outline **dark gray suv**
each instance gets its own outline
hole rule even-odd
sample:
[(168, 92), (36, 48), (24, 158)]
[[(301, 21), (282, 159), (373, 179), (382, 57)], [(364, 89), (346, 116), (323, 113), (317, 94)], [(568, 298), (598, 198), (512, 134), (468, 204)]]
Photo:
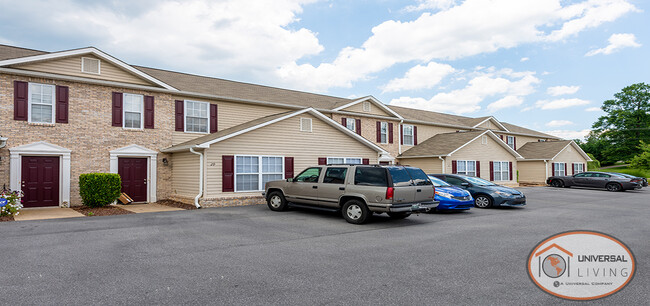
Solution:
[(406, 218), (412, 213), (426, 212), (436, 207), (438, 202), (433, 200), (435, 191), (434, 186), (422, 170), (414, 167), (370, 165), (320, 165), (307, 168), (294, 178), (284, 180), (267, 182), (264, 193), (269, 208), (274, 211), (284, 211), (288, 206), (305, 207), (333, 211), (341, 211), (346, 221), (356, 224), (365, 223), (373, 213), (386, 213), (393, 218)]

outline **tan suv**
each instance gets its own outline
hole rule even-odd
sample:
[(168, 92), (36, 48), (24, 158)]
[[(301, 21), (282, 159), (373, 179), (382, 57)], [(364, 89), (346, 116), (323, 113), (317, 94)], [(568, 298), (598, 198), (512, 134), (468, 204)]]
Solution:
[(412, 167), (371, 165), (322, 165), (307, 168), (295, 177), (284, 180), (267, 182), (264, 194), (269, 208), (274, 211), (283, 211), (289, 206), (314, 208), (322, 210), (336, 211), (340, 210), (346, 221), (356, 224), (361, 224), (367, 221), (373, 213), (386, 213), (393, 218), (406, 218), (412, 213), (426, 212), (435, 207), (439, 203), (433, 200), (435, 191), (432, 183), (421, 169)]

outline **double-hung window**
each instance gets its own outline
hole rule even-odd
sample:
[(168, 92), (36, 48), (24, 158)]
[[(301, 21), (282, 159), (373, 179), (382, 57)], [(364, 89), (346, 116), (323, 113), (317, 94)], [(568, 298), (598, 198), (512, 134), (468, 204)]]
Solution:
[(185, 132), (208, 133), (209, 115), (209, 102), (203, 102), (193, 101), (185, 100)]
[(265, 185), (269, 181), (278, 180), (282, 180), (284, 176), (284, 158), (279, 156), (236, 156), (235, 161), (235, 191), (256, 191), (263, 190)]
[(328, 157), (327, 160), (327, 164), (362, 164), (362, 158), (352, 157)]
[(403, 125), (403, 144), (406, 145), (413, 145), (414, 143), (413, 130), (413, 125)]
[(141, 95), (132, 94), (124, 93), (123, 96), (124, 105), (123, 109), (124, 115), (123, 113), (124, 118), (123, 125), (124, 128), (141, 129), (143, 128), (143, 96)]
[(476, 176), (476, 161), (468, 161), (460, 160), (456, 162), (457, 164), (457, 169), (456, 173), (458, 174), (470, 176)]
[(380, 143), (384, 144), (388, 143), (388, 123), (386, 122), (380, 122)]
[(346, 128), (354, 132), (356, 132), (356, 120), (352, 118), (346, 118)]
[(566, 170), (565, 172), (566, 166), (566, 164), (562, 162), (560, 163), (553, 163), (554, 171), (553, 175), (556, 176), (565, 176), (566, 174)]
[(54, 119), (55, 113), (54, 109), (55, 103), (55, 86), (51, 85), (34, 83), (29, 83), (29, 122), (38, 123), (55, 123)]
[(506, 136), (506, 138), (507, 142), (506, 140), (507, 145), (514, 149), (515, 143), (515, 137), (513, 136)]
[(505, 161), (494, 161), (493, 164), (493, 175), (494, 181), (505, 181), (510, 179), (509, 170), (509, 162)]
[(574, 163), (573, 166), (574, 174), (576, 174), (584, 172), (584, 164), (582, 163)]

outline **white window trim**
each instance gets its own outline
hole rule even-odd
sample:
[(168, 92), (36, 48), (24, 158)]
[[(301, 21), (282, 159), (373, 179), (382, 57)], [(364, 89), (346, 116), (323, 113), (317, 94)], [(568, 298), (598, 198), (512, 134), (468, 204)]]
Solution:
[[(506, 135), (506, 144), (512, 148), (513, 150), (514, 148), (514, 146), (515, 136), (510, 136)], [(512, 138), (512, 142), (510, 141)]]
[[(584, 165), (583, 163), (572, 163), (572, 168), (574, 176), (576, 174), (585, 172)], [(581, 168), (579, 171), (575, 165), (579, 165), (579, 167)]]
[[(476, 163), (478, 161), (474, 160), (457, 160), (456, 163), (456, 174), (466, 175), (470, 176), (477, 177), (478, 172), (477, 174)], [(469, 175), (467, 169), (467, 163), (470, 163), (468, 162), (473, 162), (474, 164), (474, 175)], [(461, 162), (465, 163), (465, 171), (462, 173), (461, 174), (458, 170), (458, 163)]]
[[(389, 136), (389, 130), (388, 132), (389, 127), (388, 122), (380, 122), (380, 143), (383, 144), (388, 144), (389, 140), (388, 138)], [(381, 141), (382, 136), (385, 136), (385, 141)], [(385, 126), (385, 133), (381, 133), (384, 128)]]
[[(300, 131), (303, 132), (312, 132), (313, 128), (312, 124), (313, 124), (312, 118), (308, 118), (300, 117)], [(309, 130), (308, 131), (303, 129), (303, 120), (309, 120), (310, 124), (309, 126)]]
[[(281, 174), (279, 173), (262, 173), (262, 161), (263, 157), (268, 157), (281, 158), (282, 162), (282, 179), (285, 180), (285, 171), (284, 173), (285, 165), (285, 161), (284, 156), (262, 155), (234, 155), (234, 172), (233, 187), (235, 193), (246, 193), (262, 191), (265, 189), (262, 183), (263, 174)], [(237, 157), (258, 157), (258, 190), (246, 190), (238, 191), (237, 188)], [(255, 174), (253, 173), (240, 173), (243, 174)]]
[[(88, 57), (82, 57), (81, 60), (81, 72), (83, 73), (99, 75), (101, 74), (101, 60), (99, 59)], [(97, 73), (93, 72), (89, 72), (84, 70), (84, 59), (96, 60), (98, 63), (98, 71)]]
[(327, 161), (326, 164), (330, 165), (330, 164), (334, 165), (338, 165), (330, 162), (330, 159), (343, 159), (343, 164), (341, 165), (349, 164), (348, 160), (351, 159), (359, 159), (360, 161), (359, 165), (360, 164), (363, 164), (363, 158), (361, 157), (327, 157)]
[[(34, 83), (30, 82), (29, 84), (28, 82), (28, 122), (30, 123), (51, 124), (55, 124), (56, 104), (56, 89), (55, 85), (49, 84), (38, 83)], [(36, 85), (45, 86), (52, 88), (52, 105), (51, 103), (52, 111), (52, 116), (51, 122), (36, 122), (32, 121), (32, 96), (31, 87), (32, 85)], [(40, 104), (38, 105), (42, 105), (44, 104)]]
[[(414, 125), (410, 125), (406, 124), (404, 125), (402, 125), (403, 139), (403, 145), (408, 145), (413, 146), (414, 144)], [(406, 134), (406, 127), (411, 127), (411, 134), (409, 135)], [(411, 142), (409, 143), (407, 143), (406, 138), (406, 136), (410, 136), (411, 138)]]
[[(137, 94), (123, 93), (122, 101), (122, 125), (123, 129), (138, 130), (143, 130), (144, 128), (144, 114), (145, 110), (144, 105), (144, 96), (142, 95)], [(136, 128), (126, 127), (126, 117), (125, 115), (127, 111), (126, 110), (125, 103), (127, 95), (134, 96), (138, 96), (142, 98), (141, 101), (140, 123), (140, 127)]]
[[(193, 100), (184, 100), (183, 111), (183, 117), (184, 131), (185, 133), (204, 134), (210, 134), (210, 102), (199, 101)], [(187, 128), (187, 124), (188, 110), (187, 112), (188, 102), (206, 104), (207, 104), (207, 121), (206, 132), (202, 132), (188, 131)]]
[[(345, 127), (349, 130), (350, 130), (356, 133), (356, 119), (350, 118), (346, 118), (346, 123)], [(352, 129), (349, 128), (349, 127), (351, 121)]]
[[(553, 176), (566, 176), (566, 163), (562, 162), (554, 162), (554, 171)], [(562, 167), (559, 166), (561, 165)], [(561, 168), (561, 172), (560, 170)], [(561, 173), (563, 174), (560, 174)]]
[[(493, 167), (494, 169), (494, 164), (499, 163), (500, 165), (500, 173), (501, 179), (497, 180), (495, 175), (494, 175), (497, 171), (493, 170), (492, 176), (495, 177), (494, 181), (510, 181), (510, 166), (509, 161), (493, 161)], [(504, 170), (503, 165), (505, 165), (505, 169)], [(506, 174), (504, 179), (503, 175)]]

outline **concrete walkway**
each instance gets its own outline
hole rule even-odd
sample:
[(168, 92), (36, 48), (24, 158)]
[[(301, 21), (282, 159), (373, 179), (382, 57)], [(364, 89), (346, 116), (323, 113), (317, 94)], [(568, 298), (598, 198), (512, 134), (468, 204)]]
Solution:
[(145, 204), (133, 204), (123, 205), (119, 204), (115, 206), (136, 213), (149, 213), (153, 212), (176, 211), (185, 210), (181, 208), (172, 207), (153, 203), (147, 203)]
[(24, 221), (37, 220), (52, 219), (65, 218), (80, 217), (84, 217), (84, 215), (70, 208), (50, 207), (45, 208), (25, 208), (21, 209), (18, 215), (13, 217), (15, 221)]

